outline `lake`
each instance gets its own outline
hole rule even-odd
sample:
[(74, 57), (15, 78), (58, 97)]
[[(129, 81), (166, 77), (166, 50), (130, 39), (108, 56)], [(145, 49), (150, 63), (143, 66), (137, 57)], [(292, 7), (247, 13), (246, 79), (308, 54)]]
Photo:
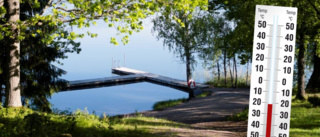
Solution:
[[(139, 33), (134, 33), (130, 38), (129, 44), (123, 45), (114, 46), (109, 43), (110, 37), (115, 36), (114, 28), (109, 28), (102, 22), (98, 22), (98, 26), (93, 26), (90, 31), (98, 34), (98, 38), (93, 38), (87, 37), (80, 39), (82, 51), (78, 54), (68, 54), (68, 58), (61, 61), (63, 65), (56, 65), (68, 72), (62, 78), (70, 81), (97, 78), (117, 76), (111, 73), (111, 68), (121, 66), (167, 76), (178, 79), (186, 80), (186, 67), (175, 54), (163, 46), (162, 40), (156, 40), (156, 34), (151, 34), (152, 23), (148, 20), (144, 20), (144, 30)], [(185, 97), (189, 97), (187, 93), (171, 88), (153, 84), (146, 82), (118, 86), (79, 90), (58, 93), (54, 94), (50, 100), (54, 108), (61, 110), (69, 109), (71, 111), (87, 108), (90, 113), (94, 111), (98, 116), (104, 113), (111, 115), (130, 113), (137, 111), (142, 111), (151, 110), (154, 103), (162, 100), (175, 99)], [(198, 59), (198, 64), (195, 69), (193, 78), (198, 82), (203, 82), (211, 77), (209, 72), (203, 69), (201, 62)], [(79, 33), (88, 31), (88, 29), (74, 29), (74, 31)]]

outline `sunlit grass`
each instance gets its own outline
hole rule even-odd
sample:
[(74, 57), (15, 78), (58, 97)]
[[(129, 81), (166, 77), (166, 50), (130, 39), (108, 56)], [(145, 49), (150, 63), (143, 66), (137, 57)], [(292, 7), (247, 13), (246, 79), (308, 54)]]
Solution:
[(153, 105), (153, 110), (163, 110), (163, 109), (171, 107), (176, 106), (187, 101), (187, 100), (186, 98), (182, 98), (180, 99), (167, 100), (163, 101), (157, 102)]
[(246, 108), (242, 111), (238, 113), (236, 113), (230, 116), (226, 117), (226, 120), (229, 121), (244, 121), (248, 119), (248, 111), (249, 111), (248, 107)]
[(205, 92), (204, 92), (196, 96), (198, 98), (210, 96), (212, 93), (213, 92), (207, 91)]
[(302, 101), (304, 102), (298, 101), (293, 101), (292, 104), (291, 112), (290, 127), (290, 136), (295, 137), (319, 137), (320, 135), (320, 108), (318, 107), (312, 107), (312, 103), (311, 105), (308, 101)]
[[(181, 99), (175, 99), (167, 100), (156, 102), (153, 106), (153, 110), (161, 110), (171, 107), (176, 106), (183, 103), (187, 101), (189, 99), (183, 98), (179, 98)], [(212, 92), (208, 91), (204, 92), (196, 96), (198, 98), (206, 97), (211, 95)]]
[(69, 115), (62, 114), (46, 113), (34, 111), (30, 109), (24, 108), (0, 108), (0, 136), (67, 136), (71, 136), (78, 137), (76, 136), (87, 137), (97, 136), (124, 137), (142, 137), (165, 136), (175, 136), (175, 133), (167, 132), (172, 128), (189, 128), (189, 126), (184, 124), (179, 123), (157, 118), (140, 116), (119, 118), (117, 117), (112, 117), (104, 116), (100, 117), (92, 114), (88, 114), (87, 110), (79, 110)]

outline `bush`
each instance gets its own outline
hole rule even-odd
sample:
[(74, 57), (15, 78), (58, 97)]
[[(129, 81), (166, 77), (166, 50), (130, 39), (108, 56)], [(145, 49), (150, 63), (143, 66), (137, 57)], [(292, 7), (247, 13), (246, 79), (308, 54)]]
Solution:
[(308, 97), (308, 101), (312, 104), (314, 105), (312, 106), (320, 106), (320, 97), (315, 95), (316, 96)]
[[(214, 87), (223, 88), (233, 88), (233, 86), (231, 82), (231, 77), (227, 77), (226, 79), (227, 83), (225, 85), (225, 79), (226, 78), (222, 77), (220, 79), (220, 81), (219, 81), (216, 79), (205, 82), (205, 83), (209, 85), (213, 85)], [(249, 88), (250, 86), (250, 81), (249, 79), (247, 84), (247, 82), (245, 78), (246, 77), (238, 77), (237, 82), (237, 88)], [(235, 82), (235, 80), (232, 81)]]

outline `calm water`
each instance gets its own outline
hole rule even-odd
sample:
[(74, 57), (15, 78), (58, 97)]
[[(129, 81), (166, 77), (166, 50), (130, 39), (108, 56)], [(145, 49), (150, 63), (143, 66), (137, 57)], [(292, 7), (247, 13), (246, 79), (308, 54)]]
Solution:
[(168, 99), (173, 99), (183, 97), (187, 97), (186, 93), (162, 86), (150, 84), (150, 83), (143, 82), (135, 84), (130, 84), (123, 86), (115, 86), (111, 87), (90, 89), (84, 90), (80, 90), (55, 94), (52, 100), (56, 108), (60, 109), (64, 109), (69, 108), (72, 110), (79, 108), (83, 110), (86, 106), (89, 112), (95, 111), (98, 115), (105, 113), (110, 115), (130, 113), (137, 111), (151, 110), (154, 103), (155, 102)]
[[(69, 58), (61, 61), (65, 64), (63, 65), (56, 65), (69, 72), (62, 77), (67, 80), (78, 80), (96, 78), (115, 76), (116, 75), (111, 74), (112, 63), (115, 66), (124, 66), (135, 69), (149, 72), (184, 80), (186, 79), (185, 66), (175, 55), (162, 45), (162, 41), (157, 41), (156, 37), (151, 32), (152, 24), (147, 19), (144, 24), (144, 30), (131, 36), (129, 44), (127, 45), (112, 46), (109, 42), (110, 37), (115, 35), (114, 29), (109, 28), (101, 22), (90, 30), (91, 31), (100, 35), (96, 38), (86, 38), (79, 40), (81, 42), (82, 50), (80, 54), (69, 54)], [(105, 113), (110, 115), (130, 113), (137, 111), (151, 110), (154, 103), (162, 100), (182, 98), (188, 96), (187, 93), (170, 88), (145, 82), (141, 83), (137, 83), (127, 85), (99, 88), (73, 91), (54, 94), (51, 99), (54, 108), (57, 108), (62, 110), (69, 109), (74, 112), (77, 109), (82, 109), (87, 108), (90, 112), (94, 111), (99, 115)], [(194, 80), (202, 82), (206, 80), (208, 72), (204, 71), (202, 68), (201, 62), (199, 62), (194, 72)], [(76, 32), (86, 32), (86, 29), (75, 29)]]

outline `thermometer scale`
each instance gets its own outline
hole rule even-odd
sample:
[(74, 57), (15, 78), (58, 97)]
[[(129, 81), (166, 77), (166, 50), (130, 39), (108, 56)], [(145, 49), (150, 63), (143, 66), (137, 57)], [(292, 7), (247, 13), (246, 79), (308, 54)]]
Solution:
[(289, 137), (290, 114), (291, 108), (292, 83), (293, 77), (295, 44), (297, 15), (297, 8), (287, 7), (269, 6), (257, 5), (255, 13), (255, 23), (252, 65), (249, 112), (247, 136), (250, 137)]

